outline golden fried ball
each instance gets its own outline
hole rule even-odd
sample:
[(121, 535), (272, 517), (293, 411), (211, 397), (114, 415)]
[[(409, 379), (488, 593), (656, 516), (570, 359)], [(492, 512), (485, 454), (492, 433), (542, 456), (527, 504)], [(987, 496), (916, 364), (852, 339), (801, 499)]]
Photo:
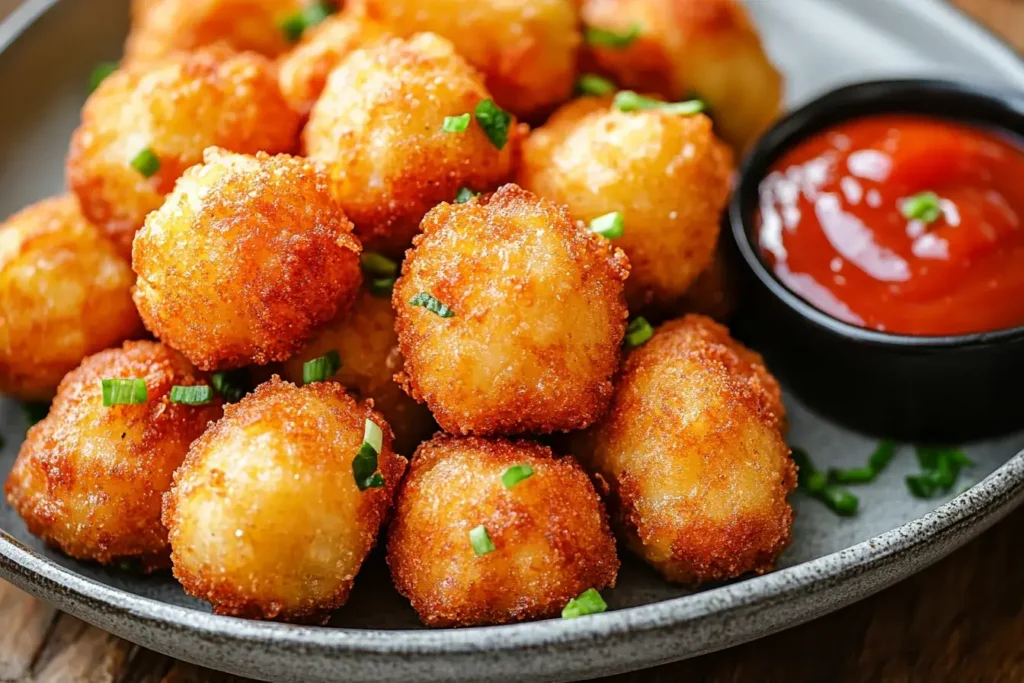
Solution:
[[(132, 238), (149, 213), (159, 207), (187, 167), (201, 162), (203, 150), (212, 145), (242, 153), (294, 151), (300, 121), (280, 93), (272, 63), (256, 54), (233, 54), (223, 49), (208, 49), (192, 54), (179, 54), (149, 66), (122, 68), (104, 80), (84, 105), (81, 124), (73, 135), (67, 162), (67, 182), (80, 201), (84, 214), (130, 254)], [(160, 165), (149, 177), (132, 164), (147, 149)]]
[(488, 88), (501, 106), (525, 118), (532, 118), (549, 110), (570, 96), (576, 78), (578, 49), (580, 42), (578, 0), (476, 0), (469, 6), (462, 0), (355, 0), (351, 4), (404, 37), (423, 31), (435, 32), (453, 42), (457, 51), (472, 65), (482, 72)]
[[(587, 427), (605, 411), (612, 390), (611, 379), (618, 365), (627, 314), (622, 289), (630, 267), (624, 255), (607, 241), (577, 227), (563, 209), (509, 184), (488, 197), (460, 205), (442, 204), (425, 216), (422, 233), (407, 256), (393, 295), (401, 351), (405, 361), (402, 380), (410, 395), (427, 403), (441, 427), (452, 433), (487, 435), (565, 431)], [(447, 318), (410, 302), (422, 292), (452, 309)]]
[(428, 409), (408, 396), (394, 380), (394, 375), (403, 368), (395, 330), (395, 315), (389, 295), (375, 295), (364, 287), (349, 311), (344, 312), (328, 323), (304, 349), (284, 364), (282, 373), (285, 378), (297, 384), (303, 383), (303, 363), (337, 350), (342, 362), (341, 368), (330, 379), (339, 382), (360, 397), (373, 400), (374, 406), (387, 420), (394, 433), (394, 450), (403, 455), (411, 455), (418, 444), (435, 432), (437, 426)]
[(632, 270), (625, 287), (631, 310), (647, 305), (668, 306), (680, 298), (711, 262), (719, 232), (720, 217), (728, 197), (731, 159), (728, 149), (713, 136), (711, 120), (704, 116), (677, 116), (658, 111), (622, 112), (610, 107), (607, 100), (586, 97), (561, 109), (525, 141), (518, 182), (524, 188), (567, 207), (574, 218), (587, 222), (610, 212), (622, 212), (626, 233), (613, 241), (628, 254)]
[(161, 209), (151, 214), (134, 241), (133, 266), (139, 278), (134, 298), (146, 327), (205, 371), (287, 360), (315, 335), (318, 329), (340, 310), (346, 310), (357, 293), (361, 280), (359, 243), (351, 234), (351, 225), (330, 194), (326, 176), (305, 159), (283, 155), (240, 155), (213, 148), (206, 152), (205, 163), (189, 168)]
[(611, 512), (629, 547), (671, 581), (692, 584), (730, 579), (748, 573), (769, 571), (790, 540), (793, 513), (785, 497), (796, 486), (796, 471), (780, 429), (777, 385), (760, 363), (759, 357), (728, 338), (723, 328), (703, 317), (691, 316), (664, 324), (647, 343), (628, 356), (617, 382), (611, 409), (576, 451), (585, 465), (600, 474), (609, 483)]
[(130, 62), (152, 61), (180, 51), (188, 52), (212, 45), (220, 45), (239, 51), (251, 51), (273, 58), (291, 48), (291, 41), (282, 26), (286, 20), (297, 15), (309, 4), (308, 0), (135, 0), (133, 4), (132, 28), (125, 45), (125, 61)]
[[(405, 459), (392, 452), (390, 428), (378, 413), (352, 399), (338, 383), (324, 382), (301, 387), (274, 378), (241, 401), (226, 408), (224, 417), (194, 443), (165, 498), (163, 519), (170, 532), (174, 575), (191, 595), (212, 602), (215, 613), (255, 618), (294, 621), (321, 621), (346, 601), (360, 566), (373, 545), (405, 468)], [(374, 422), (384, 434), (377, 462), (384, 486), (359, 490), (353, 471), (353, 461), (362, 446), (366, 421)]]
[(41, 201), (0, 223), (0, 391), (28, 401), (50, 400), (63, 376), (78, 365), (86, 356), (144, 333), (130, 294), (135, 278), (129, 264), (82, 215), (76, 200), (70, 194)]
[(673, 101), (698, 96), (711, 106), (719, 134), (738, 152), (745, 151), (778, 115), (782, 104), (783, 79), (764, 51), (756, 28), (741, 0), (582, 0), (581, 15), (586, 25), (628, 36), (635, 26), (639, 36), (625, 48), (588, 45), (588, 58), (612, 76), (621, 87), (656, 92)]
[(440, 202), (453, 200), (462, 186), (479, 192), (492, 189), (509, 178), (513, 150), (518, 146), (519, 132), (514, 120), (509, 123), (508, 140), (499, 151), (474, 119), (464, 133), (443, 133), (444, 118), (473, 112), (477, 104), (491, 97), (475, 71), (455, 52), (450, 42), (432, 34), (421, 34), (407, 41), (395, 39), (353, 53), (332, 73), (302, 135), (308, 157), (327, 164), (341, 203), (365, 247), (397, 256), (409, 245), (425, 213)]
[[(139, 340), (91, 356), (62, 380), (48, 416), (30, 429), (5, 487), (8, 503), (22, 516), (31, 532), (74, 558), (109, 564), (129, 558), (136, 559), (148, 570), (169, 565), (169, 548), (166, 529), (161, 522), (161, 496), (170, 486), (173, 471), (182, 463), (190, 445), (222, 411), (219, 397), (205, 405), (172, 404), (169, 395), (172, 386), (204, 384), (208, 381), (179, 354), (163, 344)], [(148, 400), (142, 404), (104, 406), (101, 380), (112, 378), (144, 378)]]
[(353, 12), (345, 12), (330, 17), (304, 34), (297, 46), (279, 59), (279, 81), (282, 92), (293, 108), (303, 116), (307, 116), (323, 90), (330, 72), (353, 50), (370, 45), (389, 36), (385, 26)]
[[(503, 623), (557, 616), (568, 601), (589, 589), (601, 590), (614, 585), (619, 563), (603, 504), (583, 470), (571, 457), (555, 458), (548, 447), (526, 441), (493, 440), (439, 434), (418, 449), (396, 502), (395, 516), (389, 528), (388, 561), (396, 588), (409, 599), (422, 621), (430, 626), (467, 626)], [(470, 531), (482, 526), (495, 550), (479, 555), (471, 540)], [(503, 473), (515, 466), (531, 468), (532, 474), (507, 489), (503, 483)]]

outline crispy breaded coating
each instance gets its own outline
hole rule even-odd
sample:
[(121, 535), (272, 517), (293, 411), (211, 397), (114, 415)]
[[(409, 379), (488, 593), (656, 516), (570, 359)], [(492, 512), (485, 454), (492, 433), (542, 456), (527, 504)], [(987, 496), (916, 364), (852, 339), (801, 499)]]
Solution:
[(312, 338), (321, 326), (350, 305), (360, 287), (359, 243), (351, 233), (352, 226), (330, 194), (326, 176), (313, 164), (298, 157), (232, 154), (216, 148), (206, 151), (205, 163), (188, 169), (162, 207), (150, 215), (134, 243), (133, 266), (139, 278), (134, 298), (146, 327), (205, 371), (287, 360)]
[(348, 312), (340, 314), (327, 324), (307, 346), (282, 366), (283, 378), (302, 385), (304, 363), (333, 351), (337, 351), (343, 365), (330, 379), (340, 383), (361, 398), (373, 400), (373, 405), (387, 420), (394, 434), (394, 450), (401, 455), (411, 456), (418, 444), (436, 432), (437, 426), (428, 409), (407, 395), (393, 378), (402, 368), (402, 359), (395, 330), (395, 315), (389, 295), (373, 295), (365, 286)]
[(330, 17), (304, 34), (300, 42), (290, 51), (280, 57), (278, 61), (280, 87), (282, 92), (294, 110), (306, 117), (324, 89), (329, 73), (353, 50), (373, 44), (389, 36), (385, 26), (354, 12), (344, 12)]
[[(130, 255), (132, 238), (150, 212), (159, 208), (185, 169), (202, 161), (203, 150), (213, 145), (241, 153), (294, 151), (298, 136), (299, 118), (281, 95), (272, 63), (256, 54), (234, 54), (220, 47), (189, 54), (178, 54), (147, 66), (121, 68), (105, 79), (87, 101), (82, 112), (82, 122), (72, 136), (66, 167), (68, 187), (79, 197), (84, 214)], [(146, 149), (158, 159), (158, 168), (148, 177), (132, 163)]]
[[(564, 210), (513, 185), (504, 186), (492, 195), (460, 205), (441, 204), (425, 217), (421, 234), (407, 256), (393, 296), (401, 352), (405, 360), (402, 382), (410, 395), (426, 403), (447, 432), (482, 435), (554, 432), (585, 428), (605, 412), (612, 389), (611, 378), (618, 365), (627, 316), (622, 289), (630, 267), (623, 253), (605, 240), (576, 226)], [(410, 302), (422, 292), (452, 309), (448, 318)]]
[[(352, 399), (338, 383), (325, 381), (300, 388), (274, 378), (238, 403), (226, 407), (225, 416), (193, 444), (165, 499), (163, 520), (170, 531), (174, 575), (189, 594), (211, 602), (215, 613), (261, 619), (321, 622), (346, 601), (363, 560), (374, 545), (407, 463), (392, 451), (392, 432), (380, 414)], [(384, 485), (359, 490), (352, 464), (362, 445), (366, 421), (373, 421), (384, 434), (376, 465)]]
[(531, 119), (548, 111), (571, 95), (577, 68), (577, 54), (580, 41), (578, 0), (475, 0), (470, 7), (462, 0), (351, 0), (351, 5), (403, 36), (425, 31), (433, 32), (450, 40), (460, 54), (483, 74), (487, 87), (501, 106), (524, 118)]
[[(221, 416), (221, 399), (217, 396), (207, 405), (171, 404), (169, 394), (173, 385), (207, 384), (207, 378), (170, 347), (154, 342), (138, 341), (92, 355), (62, 380), (48, 416), (30, 429), (5, 486), (8, 503), (22, 516), (31, 532), (74, 558), (110, 564), (127, 559), (138, 560), (146, 571), (169, 565), (169, 547), (166, 530), (161, 521), (161, 495), (169, 488), (173, 471), (181, 464), (192, 441), (202, 434), (209, 422)], [(104, 406), (101, 380), (144, 378), (148, 397), (144, 404)]]
[(679, 302), (679, 313), (693, 313), (708, 316), (721, 323), (727, 323), (734, 313), (739, 295), (739, 275), (734, 264), (728, 255), (721, 239), (712, 261), (700, 274)]
[(623, 213), (625, 233), (613, 242), (628, 255), (632, 269), (626, 285), (627, 301), (634, 312), (646, 306), (669, 307), (681, 297), (711, 262), (719, 232), (720, 216), (728, 198), (732, 158), (727, 148), (713, 136), (711, 121), (703, 115), (682, 116), (656, 111), (622, 112), (612, 108), (608, 99), (584, 98), (561, 109), (525, 141), (518, 182), (524, 188), (567, 207), (573, 218), (587, 222), (611, 212)]
[(0, 391), (26, 401), (50, 400), (63, 376), (91, 354), (145, 333), (130, 296), (135, 277), (129, 264), (82, 215), (76, 200), (69, 194), (34, 203), (0, 224)]
[(608, 47), (588, 45), (586, 59), (613, 77), (620, 87), (659, 93), (671, 101), (698, 96), (710, 105), (719, 135), (738, 153), (744, 152), (776, 118), (782, 107), (783, 79), (764, 51), (756, 28), (741, 0), (582, 0), (581, 13), (585, 25), (626, 35), (636, 26), (638, 37), (626, 47)]
[[(418, 448), (396, 502), (395, 516), (389, 528), (388, 561), (397, 590), (409, 599), (422, 621), (429, 626), (464, 626), (494, 624), (557, 616), (567, 602), (588, 589), (600, 590), (614, 586), (619, 563), (603, 504), (583, 470), (571, 457), (555, 458), (549, 448), (527, 441), (492, 440), (439, 434)], [(482, 526), (495, 550), (479, 556), (469, 536), (472, 529)], [(507, 489), (502, 475), (513, 466), (529, 466), (533, 473)]]
[(409, 245), (427, 211), (442, 201), (452, 201), (463, 186), (478, 192), (489, 190), (508, 180), (520, 133), (514, 120), (510, 123), (508, 142), (499, 150), (475, 119), (462, 134), (442, 131), (445, 118), (472, 113), (479, 102), (491, 98), (478, 75), (454, 50), (450, 42), (432, 34), (420, 34), (407, 41), (393, 39), (352, 53), (331, 75), (302, 135), (306, 155), (327, 165), (343, 209), (356, 226), (356, 233), (367, 248), (398, 257)]
[(629, 547), (671, 581), (693, 584), (731, 579), (747, 573), (769, 571), (790, 540), (793, 513), (785, 497), (796, 485), (796, 470), (781, 432), (777, 385), (760, 363), (760, 358), (728, 337), (724, 328), (696, 315), (662, 325), (648, 342), (628, 355), (616, 384), (616, 393), (607, 416), (576, 445), (583, 464), (605, 478), (610, 488), (609, 505), (618, 530)]

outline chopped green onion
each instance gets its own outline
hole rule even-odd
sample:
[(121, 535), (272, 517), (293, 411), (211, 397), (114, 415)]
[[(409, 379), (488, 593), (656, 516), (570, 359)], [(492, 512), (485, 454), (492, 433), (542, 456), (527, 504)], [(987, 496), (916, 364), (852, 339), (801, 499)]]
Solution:
[(943, 214), (940, 197), (935, 192), (923, 192), (916, 195), (903, 199), (900, 208), (902, 215), (908, 220), (918, 220), (924, 223), (929, 224), (939, 220)]
[(296, 13), (285, 18), (279, 23), (279, 27), (287, 40), (292, 43), (298, 42), (302, 36), (306, 28), (305, 19), (301, 13)]
[(231, 403), (239, 401), (247, 392), (247, 383), (248, 378), (245, 370), (240, 369), (236, 370), (215, 372), (211, 377), (211, 382), (214, 388), (222, 397), (226, 402)]
[(117, 62), (107, 61), (109, 62), (101, 62), (95, 65), (90, 75), (89, 84), (89, 93), (94, 92), (105, 79), (117, 70), (118, 66)]
[(458, 116), (446, 116), (442, 126), (442, 132), (449, 133), (463, 133), (467, 130), (471, 120), (471, 114), (468, 112)]
[(325, 381), (334, 375), (342, 367), (342, 362), (339, 354), (337, 350), (332, 350), (324, 355), (306, 362), (303, 365), (303, 385), (308, 384)]
[(150, 178), (160, 170), (160, 161), (156, 154), (148, 147), (139, 152), (130, 162), (131, 167), (146, 178)]
[(931, 498), (938, 494), (946, 494), (954, 488), (962, 468), (974, 465), (961, 449), (918, 447), (916, 453), (919, 464), (922, 470), (919, 474), (908, 476), (906, 482), (908, 489), (915, 497), (924, 498)]
[(368, 418), (364, 425), (364, 439), (352, 463), (353, 473), (356, 484), (361, 492), (369, 488), (379, 488), (384, 486), (385, 482), (383, 476), (376, 471), (378, 466), (378, 458), (383, 445), (383, 433), (380, 427)]
[(577, 80), (577, 91), (583, 95), (602, 96), (609, 95), (617, 90), (616, 85), (608, 79), (595, 74), (584, 74)]
[(586, 41), (589, 45), (619, 50), (627, 48), (640, 37), (642, 30), (639, 24), (634, 23), (626, 32), (619, 32), (611, 30), (592, 27), (586, 27), (584, 36)]
[(486, 99), (477, 104), (474, 113), (476, 119), (493, 145), (499, 150), (503, 149), (507, 143), (512, 119), (511, 115), (499, 107), (490, 99)]
[(494, 551), (496, 549), (484, 526), (480, 525), (472, 529), (469, 534), (472, 547), (477, 556), (481, 556)]
[(142, 404), (148, 400), (147, 386), (144, 379), (138, 378), (127, 378), (123, 379), (101, 379), (103, 406)]
[(828, 474), (828, 480), (834, 483), (855, 484), (872, 482), (891, 461), (896, 453), (896, 443), (891, 441), (882, 441), (871, 455), (867, 466), (850, 469), (844, 469), (830, 468)]
[(425, 292), (420, 292), (413, 297), (409, 302), (411, 306), (420, 306), (425, 308), (429, 311), (443, 318), (449, 318), (455, 315), (454, 311), (449, 307), (430, 294)]
[(375, 278), (370, 280), (369, 289), (372, 295), (379, 297), (390, 297), (393, 292), (393, 288), (396, 280), (393, 276), (388, 278)]
[(624, 218), (622, 212), (612, 212), (597, 217), (592, 220), (589, 225), (589, 230), (592, 232), (608, 239), (615, 239), (623, 236), (624, 232)]
[(461, 187), (455, 197), (454, 202), (456, 204), (463, 204), (480, 195), (467, 187)]
[(377, 455), (381, 452), (383, 445), (383, 434), (382, 430), (376, 423), (371, 420), (367, 419), (364, 424), (364, 444), (369, 444)]
[(882, 441), (871, 455), (869, 459), (869, 467), (877, 474), (884, 470), (892, 460), (895, 454), (897, 445), (892, 441)]
[(791, 448), (792, 457), (798, 468), (798, 485), (801, 490), (822, 502), (840, 516), (851, 516), (857, 513), (859, 506), (859, 499), (853, 494), (831, 483), (826, 475), (818, 471), (814, 466), (809, 456), (803, 449)]
[(651, 325), (642, 316), (638, 316), (627, 325), (625, 336), (625, 347), (633, 349), (639, 347), (648, 341), (653, 336), (654, 331)]
[(210, 403), (213, 397), (213, 391), (211, 387), (206, 385), (197, 385), (187, 386), (175, 385), (171, 387), (170, 396), (170, 401), (175, 404), (196, 405), (202, 405)]
[(50, 408), (50, 404), (45, 402), (26, 402), (22, 404), (22, 410), (28, 427), (33, 426), (39, 422), (47, 416)]
[(673, 103), (668, 103), (642, 96), (633, 91), (620, 91), (614, 96), (613, 107), (623, 112), (631, 112), (647, 110), (657, 110), (668, 114), (688, 116), (703, 112), (706, 107), (703, 101), (695, 99)]
[(912, 495), (918, 498), (926, 499), (934, 496), (936, 492), (936, 485), (925, 475), (911, 475), (906, 477), (905, 481), (908, 488)]
[(570, 619), (605, 612), (607, 609), (607, 604), (596, 589), (590, 588), (585, 591), (579, 596), (570, 600), (563, 609), (561, 615), (565, 619)]
[(314, 2), (302, 10), (302, 17), (304, 24), (304, 29), (308, 29), (318, 25), (334, 13), (333, 8), (329, 2), (322, 0), (318, 2)]
[(531, 465), (527, 464), (517, 465), (510, 467), (502, 474), (501, 480), (505, 489), (510, 489), (522, 481), (533, 475), (534, 471)]
[(362, 269), (367, 273), (379, 276), (395, 276), (398, 271), (398, 265), (395, 261), (376, 252), (363, 252), (360, 257)]

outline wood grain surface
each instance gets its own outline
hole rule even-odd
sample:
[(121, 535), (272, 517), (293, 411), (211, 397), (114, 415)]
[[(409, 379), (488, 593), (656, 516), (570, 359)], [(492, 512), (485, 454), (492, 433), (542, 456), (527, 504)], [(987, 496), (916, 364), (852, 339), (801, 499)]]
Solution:
[[(686, 681), (690, 683), (910, 683), (921, 681), (932, 683), (1023, 683), (1024, 674), (1024, 508), (952, 556), (916, 576), (865, 601), (824, 618), (756, 642), (692, 660), (604, 680), (619, 683)], [(243, 679), (195, 667), (140, 648), (63, 614), (0, 580), (0, 682), (34, 683), (244, 683)], [(1024, 51), (1024, 0), (955, 0), (960, 6)], [(0, 18), (17, 4), (16, 0), (0, 0)]]

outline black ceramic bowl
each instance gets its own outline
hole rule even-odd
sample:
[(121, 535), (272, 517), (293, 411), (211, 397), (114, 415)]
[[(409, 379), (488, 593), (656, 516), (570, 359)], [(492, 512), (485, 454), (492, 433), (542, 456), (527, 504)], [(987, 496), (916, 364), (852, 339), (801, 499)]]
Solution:
[(766, 134), (745, 161), (729, 210), (730, 229), (746, 270), (744, 303), (739, 317), (741, 334), (764, 353), (771, 369), (812, 409), (866, 433), (917, 443), (954, 443), (1024, 428), (1024, 327), (955, 336), (910, 336), (867, 330), (831, 317), (785, 287), (763, 260), (755, 232), (759, 185), (777, 158), (793, 145), (824, 128), (846, 120), (879, 113), (921, 114), (965, 122), (1024, 140), (1024, 93), (992, 90), (952, 82), (927, 80), (865, 82), (834, 91), (783, 118)]

